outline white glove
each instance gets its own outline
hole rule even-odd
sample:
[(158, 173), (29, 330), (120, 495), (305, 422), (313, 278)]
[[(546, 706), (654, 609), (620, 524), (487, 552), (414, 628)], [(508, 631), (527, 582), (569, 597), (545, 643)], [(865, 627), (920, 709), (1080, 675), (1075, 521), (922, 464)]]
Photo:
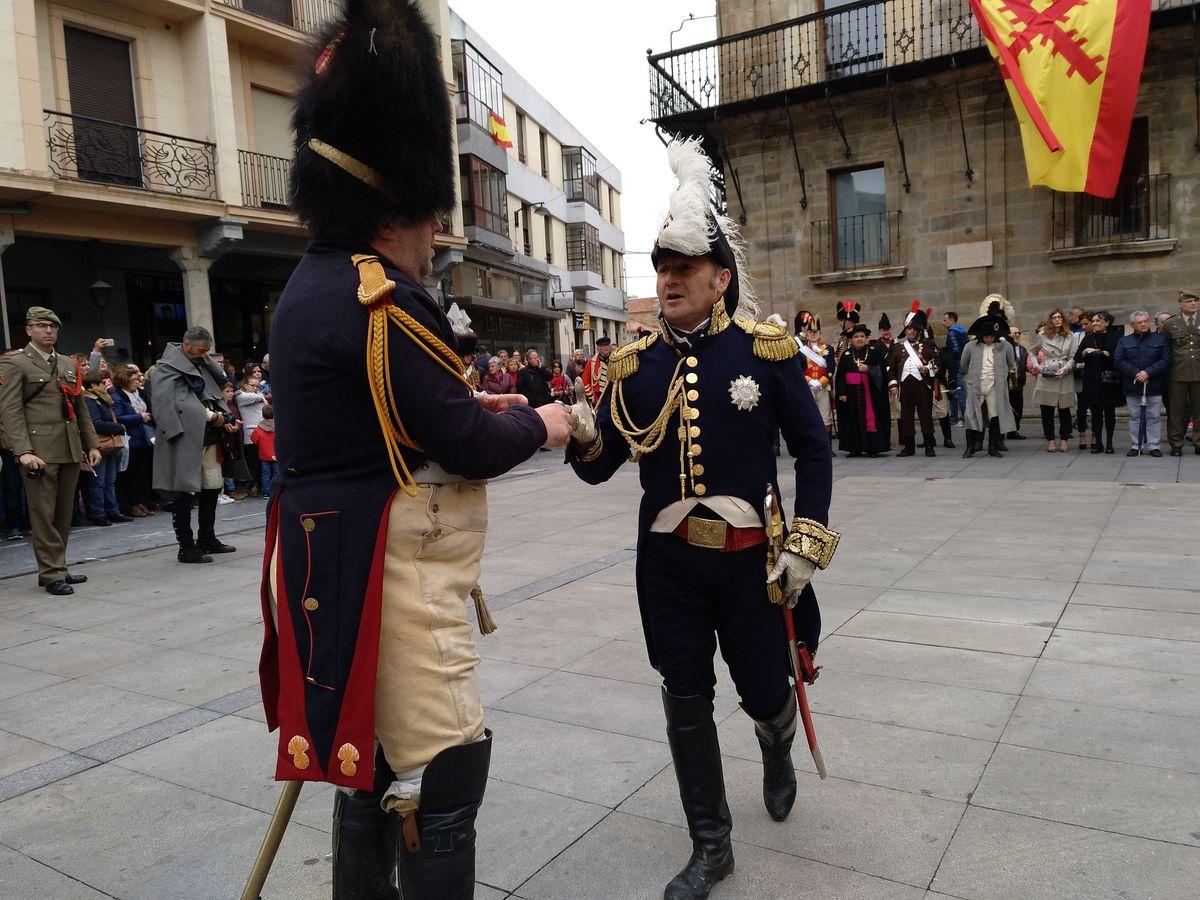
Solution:
[(775, 583), (785, 574), (783, 585), (785, 606), (789, 609), (794, 608), (798, 602), (800, 594), (809, 583), (815, 571), (815, 564), (807, 558), (788, 550), (783, 549), (767, 579), (767, 584)]
[(595, 413), (587, 397), (581, 378), (576, 378), (574, 385), (576, 403), (568, 407), (571, 424), (571, 438), (582, 447), (590, 446), (595, 440), (597, 435)]
[(822, 388), (821, 381), (814, 379), (809, 379), (807, 383), (811, 390), (817, 390)]

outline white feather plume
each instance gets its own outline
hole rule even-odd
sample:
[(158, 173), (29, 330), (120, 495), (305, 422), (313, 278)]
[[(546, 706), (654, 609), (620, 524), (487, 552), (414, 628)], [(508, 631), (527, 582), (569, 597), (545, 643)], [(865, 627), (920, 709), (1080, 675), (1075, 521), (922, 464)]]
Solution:
[(657, 241), (659, 246), (687, 256), (703, 256), (709, 252), (716, 229), (720, 229), (730, 246), (735, 260), (739, 282), (739, 301), (735, 314), (757, 319), (759, 307), (748, 269), (748, 248), (735, 221), (727, 216), (716, 213), (711, 200), (713, 163), (703, 152), (699, 138), (672, 141), (667, 149), (669, 164), (679, 183), (669, 200), (669, 211), (660, 230)]

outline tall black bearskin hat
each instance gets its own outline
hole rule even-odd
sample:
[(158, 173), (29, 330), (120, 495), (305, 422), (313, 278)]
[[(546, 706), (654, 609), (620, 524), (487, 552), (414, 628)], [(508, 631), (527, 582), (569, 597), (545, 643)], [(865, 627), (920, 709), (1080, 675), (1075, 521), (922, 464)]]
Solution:
[(923, 335), (926, 331), (928, 318), (926, 313), (920, 309), (920, 300), (914, 300), (910, 311), (907, 315), (904, 321), (904, 329), (912, 328), (916, 328), (919, 334)]
[(413, 0), (346, 0), (343, 11), (322, 29), (304, 65), (293, 118), (295, 156), (292, 177), (292, 207), (315, 237), (360, 241), (374, 237), (380, 227), (391, 222), (416, 223), (453, 211), (455, 200), (452, 115), (436, 37)]
[(839, 302), (836, 313), (836, 317), (839, 322), (849, 321), (856, 324), (860, 321), (861, 309), (861, 304), (855, 301), (849, 300), (844, 300)]
[(974, 321), (968, 330), (968, 335), (979, 338), (989, 335), (994, 335), (998, 338), (1010, 336), (1011, 332), (1001, 301), (993, 301), (989, 305), (986, 313)]
[(701, 148), (699, 139), (673, 140), (667, 148), (669, 164), (679, 183), (669, 199), (669, 208), (651, 252), (651, 264), (656, 267), (660, 258), (666, 255), (709, 258), (720, 268), (730, 269), (731, 278), (723, 298), (727, 312), (757, 319), (759, 307), (748, 269), (748, 248), (737, 225), (731, 218), (718, 212), (713, 204), (713, 164)]
[(881, 314), (878, 325), (879, 331), (891, 330), (892, 326), (889, 318), (886, 312)]
[(818, 315), (810, 311), (802, 309), (798, 311), (795, 321), (796, 334), (799, 335), (805, 331), (821, 331), (821, 320)]

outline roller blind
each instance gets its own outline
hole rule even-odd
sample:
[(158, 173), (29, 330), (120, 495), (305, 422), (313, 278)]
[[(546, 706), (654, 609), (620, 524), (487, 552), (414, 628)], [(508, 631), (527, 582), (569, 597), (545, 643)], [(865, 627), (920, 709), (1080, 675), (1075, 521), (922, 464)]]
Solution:
[(134, 97), (129, 42), (73, 27), (65, 27), (65, 38), (70, 99), (73, 114), (101, 119), (137, 127), (137, 113)]

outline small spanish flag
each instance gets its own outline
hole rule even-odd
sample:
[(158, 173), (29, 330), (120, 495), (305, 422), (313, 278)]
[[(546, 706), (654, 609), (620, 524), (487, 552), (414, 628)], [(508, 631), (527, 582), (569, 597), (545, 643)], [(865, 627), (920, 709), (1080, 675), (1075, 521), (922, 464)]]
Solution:
[(497, 116), (495, 112), (489, 111), (488, 129), (494, 140), (497, 145), (505, 149), (511, 148), (513, 146), (509, 132), (503, 118)]
[(1151, 2), (1147, 0), (970, 0), (977, 22), (1002, 75), (1019, 120), (1030, 184), (1042, 184), (1062, 192), (1085, 192), (1098, 197), (1113, 197), (1122, 167), (1147, 45)]

